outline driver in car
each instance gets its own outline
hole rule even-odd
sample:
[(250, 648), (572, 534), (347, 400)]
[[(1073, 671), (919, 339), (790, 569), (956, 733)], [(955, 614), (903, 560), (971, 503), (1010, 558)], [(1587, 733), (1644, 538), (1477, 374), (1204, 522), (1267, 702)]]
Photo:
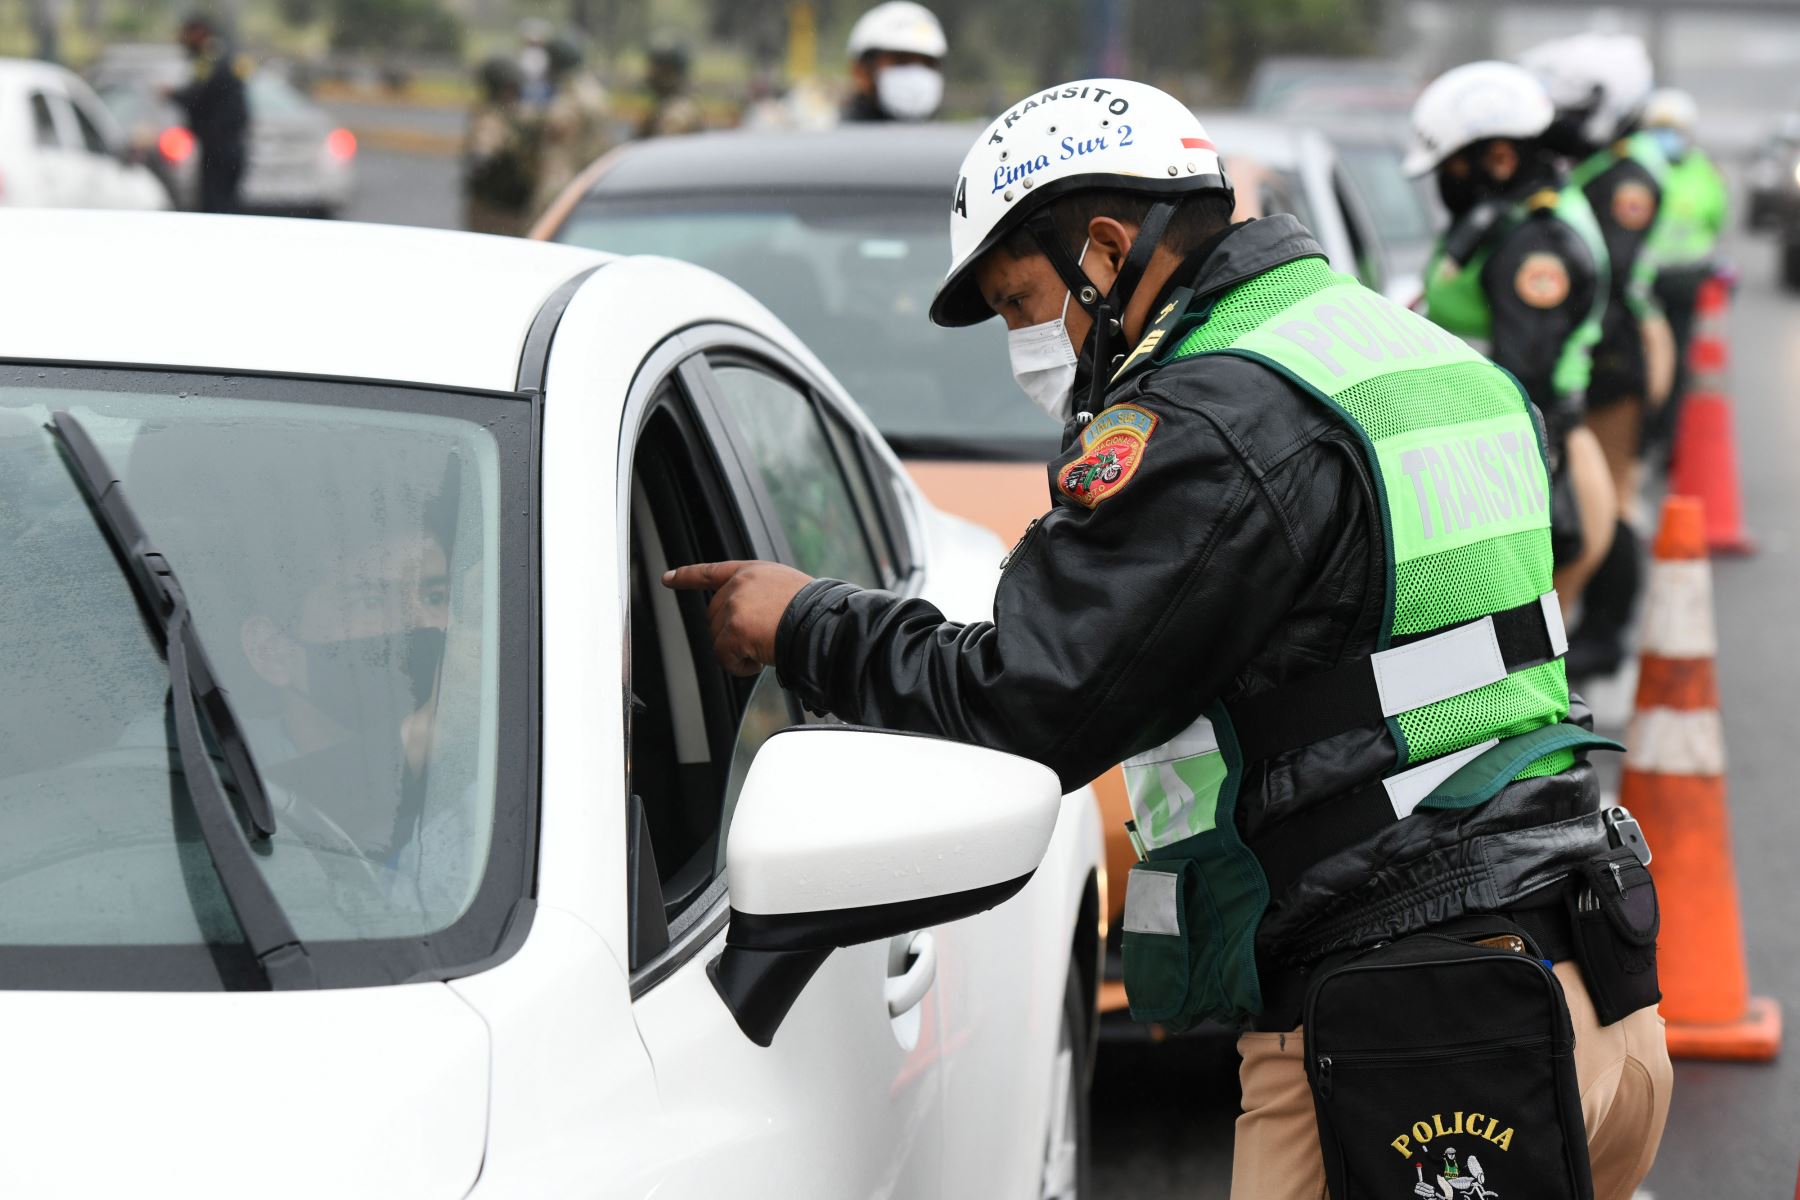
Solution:
[[(200, 630), (234, 702), (280, 820), (306, 841), (405, 868), (423, 823), (426, 774), (432, 753), (450, 607), (447, 546), (454, 511), (453, 474), (416, 516), (404, 511), (399, 473), (383, 464), (382, 435), (369, 433), (356, 448), (345, 447), (341, 430), (246, 436), (238, 428), (186, 426), (145, 434), (134, 448), (127, 486), (149, 512), (203, 514), (197, 523), (165, 518), (159, 531), (184, 573)], [(315, 495), (297, 497), (293, 480), (307, 478)], [(372, 501), (363, 494), (372, 482), (391, 485)], [(269, 461), (278, 443), (283, 466)]]

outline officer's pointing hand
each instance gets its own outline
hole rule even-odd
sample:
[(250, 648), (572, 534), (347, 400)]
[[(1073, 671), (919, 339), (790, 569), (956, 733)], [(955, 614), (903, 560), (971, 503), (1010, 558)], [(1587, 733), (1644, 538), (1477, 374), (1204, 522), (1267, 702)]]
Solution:
[(662, 577), (663, 585), (672, 589), (713, 591), (708, 614), (717, 658), (728, 671), (741, 676), (751, 676), (774, 662), (776, 635), (781, 618), (795, 596), (812, 578), (784, 564), (762, 561), (729, 561), (693, 564), (668, 571)]

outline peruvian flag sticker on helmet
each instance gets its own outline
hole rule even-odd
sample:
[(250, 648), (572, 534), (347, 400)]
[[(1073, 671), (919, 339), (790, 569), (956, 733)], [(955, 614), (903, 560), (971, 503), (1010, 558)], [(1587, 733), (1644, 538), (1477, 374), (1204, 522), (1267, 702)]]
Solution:
[(1182, 137), (1180, 141), (1183, 148), (1188, 149), (1198, 149), (1216, 152), (1216, 145), (1209, 140), (1203, 138), (1189, 137)]

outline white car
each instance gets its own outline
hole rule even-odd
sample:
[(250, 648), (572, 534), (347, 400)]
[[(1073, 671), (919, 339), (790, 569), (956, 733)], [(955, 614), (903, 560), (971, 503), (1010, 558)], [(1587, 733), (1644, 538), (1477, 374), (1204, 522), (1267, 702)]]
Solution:
[[(0, 1190), (21, 1195), (500, 1197), (1062, 1197), (1080, 1185), (1104, 881), (1092, 795), (1060, 796), (1047, 769), (991, 750), (828, 723), (802, 713), (773, 675), (735, 680), (713, 662), (702, 598), (657, 586), (665, 564), (757, 554), (927, 597), (964, 619), (987, 611), (1002, 547), (990, 535), (932, 510), (819, 361), (761, 306), (720, 277), (686, 264), (458, 233), (233, 217), (20, 213), (0, 215), (14, 287), (0, 295), (0, 749)], [(193, 261), (255, 264), (224, 286)]]
[(169, 191), (143, 163), (135, 161), (113, 116), (84, 81), (62, 67), (30, 60), (0, 59), (0, 207), (67, 207), (153, 210), (170, 208)]

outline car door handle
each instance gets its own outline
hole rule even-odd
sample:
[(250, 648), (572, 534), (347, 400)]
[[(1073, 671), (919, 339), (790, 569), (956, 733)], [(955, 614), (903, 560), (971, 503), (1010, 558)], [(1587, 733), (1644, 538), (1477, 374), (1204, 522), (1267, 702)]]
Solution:
[(890, 1017), (898, 1017), (920, 1003), (934, 981), (937, 965), (936, 941), (928, 930), (895, 938), (890, 949), (890, 973), (885, 984), (885, 996)]

